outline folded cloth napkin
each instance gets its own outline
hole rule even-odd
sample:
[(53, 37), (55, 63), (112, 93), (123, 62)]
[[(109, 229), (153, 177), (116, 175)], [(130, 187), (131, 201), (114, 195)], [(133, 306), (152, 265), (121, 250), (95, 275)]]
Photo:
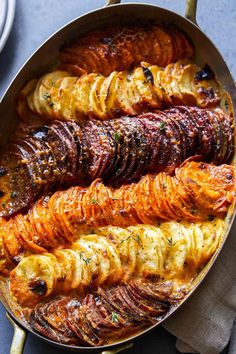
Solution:
[[(218, 258), (210, 271), (199, 287), (184, 305), (171, 316), (163, 325), (166, 329), (177, 337), (177, 341), (176, 345), (178, 350), (184, 353), (219, 354), (225, 347), (228, 343), (230, 338), (236, 314), (236, 219), (229, 236)], [(234, 345), (232, 340), (230, 347), (230, 352), (236, 354), (236, 342)], [(235, 345), (234, 350), (232, 347)]]

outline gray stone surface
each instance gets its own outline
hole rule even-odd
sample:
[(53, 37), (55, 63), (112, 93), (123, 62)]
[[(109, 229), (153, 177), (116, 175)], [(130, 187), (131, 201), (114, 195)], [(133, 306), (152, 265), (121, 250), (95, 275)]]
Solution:
[[(16, 0), (16, 14), (13, 28), (8, 41), (4, 49), (0, 55), (0, 98), (21, 66), (25, 61), (37, 48), (44, 40), (63, 25), (78, 16), (86, 12), (104, 5), (105, 0)], [(198, 11), (198, 22), (203, 31), (207, 34), (221, 52), (233, 75), (236, 79), (236, 4), (235, 0), (199, 0)], [(176, 353), (175, 344), (175, 338), (167, 333), (164, 329), (159, 328), (145, 337), (130, 350), (126, 353), (135, 354), (172, 354)], [(5, 316), (4, 310), (0, 305), (0, 354), (9, 354), (12, 333), (12, 329)], [(55, 353), (60, 354), (67, 353), (44, 344), (31, 336), (29, 335), (24, 353), (27, 354), (50, 354)], [(138, 2), (154, 3), (174, 11), (180, 14), (184, 14), (185, 0), (162, 0), (154, 1), (143, 0)], [(226, 349), (224, 353), (236, 354), (236, 347), (233, 343), (236, 339), (234, 334), (230, 350)]]

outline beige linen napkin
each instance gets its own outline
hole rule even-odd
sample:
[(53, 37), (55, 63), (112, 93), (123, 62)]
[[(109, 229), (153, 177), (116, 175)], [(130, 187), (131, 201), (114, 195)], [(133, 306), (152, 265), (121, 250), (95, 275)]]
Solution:
[(201, 285), (185, 304), (168, 320), (163, 324), (166, 329), (177, 337), (177, 349), (184, 353), (218, 354), (222, 351), (229, 341), (236, 313), (236, 219), (229, 236), (217, 260)]

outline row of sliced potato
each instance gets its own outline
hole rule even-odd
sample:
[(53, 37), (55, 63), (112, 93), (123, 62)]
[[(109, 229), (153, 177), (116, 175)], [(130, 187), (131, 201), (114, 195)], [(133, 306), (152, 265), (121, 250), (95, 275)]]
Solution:
[(42, 255), (31, 255), (24, 258), (10, 274), (10, 285), (11, 293), (21, 305), (32, 306), (54, 292), (66, 293), (74, 288), (80, 292), (88, 286), (96, 286), (104, 284), (113, 284), (119, 281), (126, 281), (133, 277), (144, 278), (154, 276), (164, 279), (176, 279), (187, 283), (208, 260), (217, 248), (221, 238), (225, 222), (217, 217), (215, 220), (201, 223), (187, 223), (167, 222), (163, 223), (158, 227), (144, 224), (123, 228), (112, 226), (97, 229), (94, 234), (83, 235), (78, 239), (67, 249), (58, 249)]
[(148, 109), (162, 109), (167, 106), (180, 105), (207, 107), (217, 105), (223, 94), (223, 90), (215, 77), (208, 79), (198, 79), (198, 74), (201, 70), (198, 66), (187, 60), (181, 60), (175, 63), (172, 63), (163, 68), (143, 62), (131, 72), (126, 71), (120, 72), (114, 71), (107, 78), (98, 73), (86, 74), (80, 77), (71, 77), (66, 71), (55, 71), (44, 75), (37, 81), (34, 80), (29, 82), (19, 95), (18, 108), (18, 113), (23, 120), (27, 118), (26, 107), (27, 105), (30, 111), (47, 119), (78, 120), (87, 116), (104, 120), (110, 118), (126, 114), (134, 116)]

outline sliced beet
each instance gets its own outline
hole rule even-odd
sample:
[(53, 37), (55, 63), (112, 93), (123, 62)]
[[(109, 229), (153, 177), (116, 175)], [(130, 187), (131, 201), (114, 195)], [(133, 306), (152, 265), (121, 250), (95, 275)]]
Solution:
[(122, 118), (124, 119), (118, 119), (113, 122), (114, 139), (117, 141), (118, 148), (117, 155), (117, 159), (115, 167), (114, 166), (115, 171), (109, 180), (109, 184), (110, 183), (114, 185), (118, 185), (120, 184), (120, 180), (123, 175), (125, 172), (129, 159), (131, 143), (131, 137), (127, 130), (126, 131), (126, 126), (125, 122), (127, 118)]
[[(10, 154), (19, 156), (19, 161), (18, 159), (17, 167), (21, 169), (21, 170), (26, 169), (27, 169), (31, 177), (31, 179), (34, 185), (35, 185), (35, 189), (38, 190), (42, 189), (42, 186), (39, 184), (37, 184), (37, 181), (41, 179), (41, 171), (38, 165), (38, 162), (36, 157), (34, 156), (35, 150), (30, 151), (27, 147), (23, 146), (24, 145), (24, 141), (19, 140), (18, 142), (16, 139), (15, 143), (12, 143), (9, 148), (9, 152)], [(10, 163), (11, 165), (11, 161), (9, 161)]]
[(132, 178), (132, 173), (135, 167), (136, 163), (137, 156), (136, 137), (136, 133), (137, 129), (136, 124), (136, 119), (126, 119), (125, 122), (124, 126), (125, 134), (127, 138), (126, 142), (127, 146), (127, 162), (123, 169), (121, 169), (119, 181), (119, 185), (124, 183), (128, 183)]
[[(49, 338), (57, 342), (65, 344), (78, 344), (78, 339), (67, 327), (62, 324), (66, 322), (66, 318), (60, 317), (57, 311), (58, 300), (54, 300), (49, 303), (37, 305), (35, 309), (31, 314), (30, 325), (31, 323), (32, 328)], [(54, 320), (55, 314), (57, 320)]]
[(155, 161), (154, 170), (156, 172), (162, 171), (167, 165), (169, 160), (170, 160), (171, 150), (171, 146), (169, 143), (168, 134), (169, 136), (170, 126), (168, 117), (161, 112), (158, 112), (158, 119), (157, 117), (153, 117), (153, 125), (154, 123), (159, 136), (158, 139), (158, 152), (155, 157)]
[(140, 123), (143, 125), (145, 138), (147, 146), (147, 150), (145, 168), (144, 172), (152, 172), (156, 171), (158, 162), (157, 156), (158, 156), (160, 148), (160, 143), (161, 137), (157, 128), (160, 124), (161, 123), (161, 119), (156, 115), (152, 113), (146, 113), (141, 116), (140, 117)]
[(170, 119), (170, 125), (172, 128), (172, 136), (170, 132), (170, 143), (172, 147), (171, 156), (171, 161), (173, 161), (173, 164), (174, 168), (176, 167), (183, 161), (187, 158), (187, 138), (185, 133), (179, 121), (178, 116), (178, 110), (176, 111), (171, 109), (170, 111), (169, 109), (167, 114), (169, 119)]
[(89, 170), (90, 182), (97, 178), (102, 176), (109, 160), (110, 138), (107, 133), (105, 128), (100, 121), (92, 120), (86, 121), (83, 131), (85, 135), (86, 133), (86, 137), (89, 144)]
[(113, 173), (116, 160), (117, 156), (116, 157), (117, 151), (117, 143), (115, 138), (114, 137), (114, 132), (111, 125), (110, 126), (109, 121), (105, 121), (104, 120), (103, 125), (104, 134), (106, 134), (106, 138), (108, 145), (108, 151), (105, 153), (106, 156), (103, 163), (102, 163), (100, 175), (103, 179), (104, 181), (110, 178), (108, 177)]
[(199, 153), (205, 161), (212, 161), (213, 155), (215, 152), (214, 146), (215, 146), (216, 139), (216, 135), (215, 124), (213, 124), (213, 120), (208, 118), (210, 117), (209, 116), (205, 110), (201, 110), (197, 109), (194, 107), (190, 107), (189, 109), (185, 109), (185, 111), (188, 111), (188, 115), (197, 128), (199, 137), (199, 144), (196, 153)]
[(83, 344), (84, 345), (86, 345), (90, 342), (88, 342), (86, 333), (85, 333), (80, 325), (81, 316), (80, 313), (81, 303), (78, 299), (74, 298), (72, 298), (66, 305), (67, 317), (67, 321), (69, 328), (73, 331)]
[[(57, 135), (58, 139), (58, 142), (56, 143), (58, 147), (58, 151), (57, 160), (59, 164), (60, 168), (60, 172), (61, 174), (60, 179), (61, 183), (65, 182), (68, 179), (73, 179), (73, 171), (75, 174), (76, 167), (75, 165), (76, 161), (76, 157), (77, 152), (73, 152), (69, 150), (73, 147), (75, 149), (76, 148), (76, 144), (73, 146), (73, 142), (70, 141), (70, 137), (73, 138), (67, 130), (66, 128), (66, 124), (61, 122), (56, 122), (52, 125), (51, 130)], [(74, 154), (75, 156), (73, 159)]]
[(115, 173), (121, 157), (121, 147), (122, 147), (120, 138), (119, 133), (117, 135), (117, 121), (115, 118), (114, 120), (106, 121), (104, 121), (104, 124), (106, 128), (109, 132), (110, 137), (112, 141), (114, 148), (114, 153), (113, 160), (109, 169), (106, 173), (104, 171), (104, 178), (103, 176), (104, 181), (108, 182), (112, 177)]
[(100, 138), (102, 148), (101, 157), (101, 162), (99, 172), (97, 176), (97, 178), (106, 176), (106, 175), (110, 170), (112, 166), (114, 159), (115, 152), (115, 148), (113, 140), (108, 130), (103, 123), (102, 125), (101, 123)]
[(150, 147), (147, 143), (147, 140), (145, 136), (145, 129), (140, 119), (136, 118), (129, 119), (128, 129), (131, 134), (131, 142), (132, 142), (130, 158), (126, 172), (123, 178), (124, 183), (129, 183), (138, 180), (143, 174), (145, 169), (148, 162), (148, 157), (150, 153)]
[(29, 152), (29, 155), (31, 155), (32, 162), (35, 166), (35, 168), (38, 173), (36, 183), (41, 183), (42, 187), (42, 191), (44, 189), (44, 185), (48, 184), (48, 180), (50, 181), (52, 171), (52, 167), (49, 163), (49, 158), (50, 152), (48, 148), (46, 143), (42, 140), (39, 140), (34, 137), (30, 137), (26, 140), (22, 141), (21, 146), (26, 148)]
[(58, 184), (63, 183), (65, 179), (66, 171), (66, 154), (67, 156), (66, 147), (63, 137), (60, 132), (60, 130), (57, 124), (52, 124), (48, 132), (48, 136), (47, 141), (56, 160), (56, 164), (55, 164), (53, 173), (54, 177)]
[(191, 119), (181, 112), (181, 107), (176, 108), (176, 113), (175, 120), (178, 120), (178, 124), (179, 124), (185, 136), (186, 144), (186, 156), (187, 158), (194, 155), (198, 145), (198, 132), (196, 127), (193, 123)]
[(18, 149), (18, 145), (14, 144), (15, 145), (11, 144), (8, 151), (3, 155), (1, 165), (1, 171), (5, 171), (1, 175), (0, 179), (2, 188), (1, 192), (2, 192), (0, 199), (0, 215), (4, 217), (9, 216), (29, 206), (33, 203), (35, 196), (40, 190), (40, 186), (35, 184), (35, 171), (33, 168), (32, 164), (26, 164), (28, 156), (24, 149)]
[(128, 291), (130, 297), (135, 304), (144, 312), (145, 316), (149, 321), (154, 322), (155, 322), (154, 316), (155, 317), (160, 316), (167, 312), (169, 310), (169, 306), (168, 306), (164, 303), (160, 301), (156, 301), (149, 299), (145, 296), (143, 296), (138, 292), (134, 292), (132, 288), (127, 285), (127, 293)]
[(67, 174), (67, 178), (71, 178), (73, 179), (76, 174), (77, 166), (77, 158), (78, 154), (76, 141), (74, 136), (69, 127), (70, 127), (70, 122), (66, 123), (66, 124), (62, 122), (58, 121), (57, 124), (61, 131), (61, 133), (64, 139), (68, 153), (67, 161), (68, 165)]

